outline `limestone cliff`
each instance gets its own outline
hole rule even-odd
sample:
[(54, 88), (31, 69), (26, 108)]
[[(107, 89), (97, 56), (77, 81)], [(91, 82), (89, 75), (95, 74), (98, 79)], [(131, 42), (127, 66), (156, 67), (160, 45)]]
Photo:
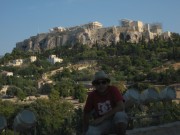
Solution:
[[(95, 22), (79, 26), (72, 27), (68, 28), (56, 27), (52, 29), (51, 29), (49, 33), (45, 33), (39, 34), (16, 44), (16, 48), (26, 51), (40, 52), (44, 50), (52, 49), (59, 46), (69, 45), (73, 45), (72, 46), (77, 43), (87, 44), (87, 45), (91, 46), (96, 43), (100, 44), (101, 45), (109, 45), (113, 42), (116, 43), (120, 41), (125, 41), (135, 43), (139, 42), (140, 39), (142, 39), (142, 35), (146, 40), (150, 39), (154, 39), (153, 38), (158, 35), (163, 35), (163, 33), (158, 32), (154, 32), (154, 28), (153, 30), (148, 27), (149, 28), (144, 27), (147, 25), (138, 25), (142, 23), (140, 23), (135, 21), (129, 21), (128, 19), (128, 26), (127, 23), (127, 19), (124, 25), (124, 21), (122, 25), (123, 26), (115, 26), (103, 28), (101, 23), (97, 22)], [(158, 30), (161, 31), (161, 29), (156, 28), (156, 31)]]

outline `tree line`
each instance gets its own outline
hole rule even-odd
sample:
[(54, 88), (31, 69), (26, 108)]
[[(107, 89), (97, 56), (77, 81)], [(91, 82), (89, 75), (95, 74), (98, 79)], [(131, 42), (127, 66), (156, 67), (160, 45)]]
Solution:
[[(1, 66), (0, 71), (6, 70), (14, 73), (14, 76), (8, 76), (0, 75), (0, 89), (4, 85), (8, 85), (10, 86), (7, 92), (7, 95), (16, 96), (23, 101), (26, 96), (42, 94), (46, 94), (49, 96), (49, 100), (38, 100), (30, 104), (22, 105), (0, 100), (0, 114), (6, 116), (9, 125), (9, 135), (13, 133), (12, 126), (13, 120), (16, 114), (25, 107), (32, 110), (36, 115), (38, 120), (37, 127), (37, 131), (39, 135), (56, 134), (69, 135), (75, 133), (80, 134), (82, 109), (74, 109), (71, 103), (64, 101), (65, 97), (71, 96), (83, 103), (85, 101), (87, 94), (87, 89), (79, 82), (84, 81), (91, 81), (95, 70), (102, 69), (110, 75), (113, 84), (116, 84), (119, 88), (127, 90), (121, 86), (127, 84), (140, 90), (150, 87), (155, 84), (162, 84), (167, 85), (180, 82), (180, 69), (175, 69), (167, 64), (167, 62), (175, 63), (180, 61), (180, 35), (174, 32), (169, 40), (164, 40), (158, 37), (153, 40), (146, 42), (143, 40), (138, 43), (129, 43), (125, 41), (118, 42), (116, 44), (112, 42), (110, 46), (95, 44), (91, 47), (77, 43), (74, 45), (58, 46), (51, 50), (47, 50), (41, 53), (37, 52), (25, 52), (15, 49), (11, 53), (7, 53), (4, 57), (0, 59), (0, 64), (4, 65), (10, 61), (20, 58), (22, 59), (26, 59), (33, 55), (37, 56), (37, 61), (31, 63), (27, 61), (23, 66), (19, 67)], [(42, 78), (43, 74), (59, 68), (64, 67), (63, 71), (51, 76), (54, 84), (45, 84), (38, 90), (37, 84), (38, 80)], [(65, 68), (69, 65), (78, 63), (80, 61), (96, 61), (97, 65), (93, 67), (79, 71), (79, 70)], [(47, 61), (48, 55), (54, 54), (63, 59), (62, 63), (51, 64)], [(168, 68), (161, 72), (154, 70), (158, 67), (164, 67)]]

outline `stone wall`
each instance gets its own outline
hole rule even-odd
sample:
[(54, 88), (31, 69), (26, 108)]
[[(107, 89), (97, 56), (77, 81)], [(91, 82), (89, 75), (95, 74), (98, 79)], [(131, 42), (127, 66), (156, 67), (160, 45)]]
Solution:
[(139, 128), (131, 130), (129, 130), (127, 131), (127, 135), (180, 135), (180, 121), (176, 121), (178, 122), (175, 122), (167, 124), (156, 126), (149, 127), (145, 128)]

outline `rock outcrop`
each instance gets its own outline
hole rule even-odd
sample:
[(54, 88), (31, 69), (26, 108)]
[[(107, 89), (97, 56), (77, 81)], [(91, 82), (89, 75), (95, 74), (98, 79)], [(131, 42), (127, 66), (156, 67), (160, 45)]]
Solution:
[(16, 44), (16, 48), (19, 49), (26, 51), (39, 52), (43, 50), (53, 49), (54, 48), (59, 46), (70, 45), (72, 46), (77, 43), (86, 44), (90, 46), (97, 43), (101, 45), (109, 45), (113, 42), (116, 43), (120, 41), (125, 41), (135, 43), (140, 42), (138, 41), (142, 39), (143, 36), (146, 40), (152, 39), (156, 36), (159, 36), (166, 35), (170, 36), (170, 34), (165, 33), (162, 33), (162, 29), (153, 25), (152, 29), (148, 24), (144, 25), (141, 21), (122, 20), (121, 25), (123, 26), (119, 26), (105, 27), (107, 28), (102, 27), (102, 24), (98, 22), (94, 22), (79, 26), (72, 27), (68, 28), (56, 27), (52, 29), (51, 28), (49, 33), (45, 33), (39, 34)]

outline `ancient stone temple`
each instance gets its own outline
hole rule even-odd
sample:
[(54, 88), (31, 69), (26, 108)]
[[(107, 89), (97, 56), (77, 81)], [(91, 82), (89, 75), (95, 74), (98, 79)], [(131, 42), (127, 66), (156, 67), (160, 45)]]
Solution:
[(124, 41), (133, 43), (137, 43), (143, 38), (147, 41), (151, 39), (154, 39), (156, 36), (164, 38), (169, 38), (170, 36), (170, 32), (163, 32), (162, 27), (160, 23), (148, 24), (144, 24), (143, 22), (139, 21), (135, 21), (124, 19), (122, 19), (119, 26), (105, 27), (100, 23), (98, 22), (97, 21), (82, 25), (71, 27), (66, 28), (62, 27), (56, 27), (49, 29), (49, 33), (42, 33), (35, 36), (30, 37), (29, 39), (25, 39), (25, 40), (16, 44), (16, 48), (26, 51), (33, 51), (33, 52), (51, 49), (57, 47), (57, 46), (72, 45), (72, 46), (77, 43), (85, 44), (91, 46), (97, 43), (101, 45), (109, 45), (113, 42), (114, 43), (116, 43), (120, 41)]

